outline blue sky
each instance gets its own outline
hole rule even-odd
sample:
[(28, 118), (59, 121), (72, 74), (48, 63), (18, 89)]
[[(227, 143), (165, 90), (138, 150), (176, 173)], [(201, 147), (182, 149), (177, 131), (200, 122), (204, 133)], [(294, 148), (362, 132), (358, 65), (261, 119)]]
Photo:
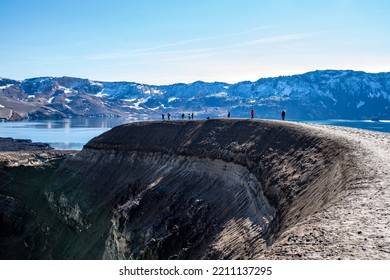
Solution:
[(130, 81), (153, 84), (169, 84), (177, 82), (211, 81), (235, 82), (276, 76), (297, 74), (320, 69), (348, 69), (375, 72), (390, 71), (390, 1), (326, 0), (307, 1), (275, 0), (115, 0), (108, 1), (66, 0), (1, 0), (0, 5), (1, 20), (0, 35), (0, 77), (19, 79), (43, 76), (72, 76), (107, 81)]

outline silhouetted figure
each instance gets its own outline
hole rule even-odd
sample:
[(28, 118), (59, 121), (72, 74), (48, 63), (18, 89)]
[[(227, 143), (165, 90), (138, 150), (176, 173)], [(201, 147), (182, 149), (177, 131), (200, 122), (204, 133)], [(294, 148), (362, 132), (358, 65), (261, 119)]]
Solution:
[(227, 116), (229, 119), (231, 115), (229, 111)]
[(183, 112), (181, 116), (182, 118), (183, 120), (185, 116), (185, 115)]
[(191, 114), (189, 112), (188, 114), (188, 118), (190, 121), (191, 117)]
[(165, 115), (163, 113), (162, 116), (162, 120), (164, 120)]
[(194, 113), (191, 114), (191, 119), (195, 118), (194, 117)]
[(285, 119), (286, 114), (284, 110), (283, 110), (281, 114), (282, 118), (282, 120), (286, 120)]
[(171, 114), (169, 113), (166, 115), (168, 116), (168, 120), (170, 120)]
[(255, 114), (254, 109), (255, 108), (252, 108), (251, 113), (251, 117), (253, 120), (254, 117), (254, 112)]

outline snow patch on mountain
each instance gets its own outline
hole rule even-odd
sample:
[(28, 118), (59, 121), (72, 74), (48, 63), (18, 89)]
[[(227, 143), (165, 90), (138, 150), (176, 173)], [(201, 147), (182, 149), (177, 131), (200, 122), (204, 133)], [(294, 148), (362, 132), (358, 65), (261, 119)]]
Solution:
[(134, 102), (135, 107), (136, 106), (139, 106), (139, 104), (147, 102), (149, 99), (149, 97), (145, 97), (147, 98), (141, 98), (136, 101), (138, 102)]
[(137, 98), (133, 98), (129, 99), (121, 99), (121, 101), (126, 102), (135, 102), (133, 101), (137, 100)]
[[(141, 107), (140, 104), (142, 104), (148, 101), (149, 99), (149, 97), (145, 97), (147, 98), (142, 98), (136, 99), (138, 98), (130, 99), (120, 99), (124, 102), (129, 103), (131, 104), (124, 104), (120, 107), (124, 108), (127, 108), (139, 111), (140, 110), (145, 110), (145, 108)], [(149, 110), (151, 110), (150, 107)]]
[(103, 84), (98, 82), (93, 81), (89, 81), (91, 85), (102, 87), (103, 87)]
[(144, 93), (147, 94), (162, 94), (162, 91), (152, 88), (150, 89), (144, 90)]
[(168, 108), (163, 104), (162, 104), (158, 106), (153, 108), (148, 108), (149, 110), (156, 111), (165, 110)]
[(67, 94), (72, 93), (72, 89), (61, 86), (58, 86), (58, 89), (63, 90), (63, 92)]
[(212, 94), (205, 96), (207, 97), (211, 97), (224, 98), (228, 96), (228, 93), (226, 92), (220, 92), (218, 93)]
[(358, 109), (364, 105), (365, 105), (365, 102), (360, 100), (356, 107), (358, 108), (356, 109)]
[(8, 88), (14, 85), (15, 84), (7, 84), (3, 86), (0, 86), (0, 90), (3, 90)]
[(178, 98), (176, 97), (172, 97), (168, 98), (168, 103), (170, 103), (176, 100), (178, 100)]
[(105, 97), (110, 96), (109, 94), (105, 93), (103, 93), (104, 89), (103, 90), (99, 92), (94, 96), (101, 98)]

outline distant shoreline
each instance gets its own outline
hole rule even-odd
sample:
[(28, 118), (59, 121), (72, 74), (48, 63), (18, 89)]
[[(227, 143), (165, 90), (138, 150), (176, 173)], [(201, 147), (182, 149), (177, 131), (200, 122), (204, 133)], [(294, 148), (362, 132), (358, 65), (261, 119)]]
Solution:
[(46, 143), (34, 142), (28, 139), (16, 139), (9, 137), (5, 138), (0, 136), (0, 166), (16, 167), (21, 165), (26, 166), (40, 166), (50, 162), (50, 161), (63, 158), (76, 153), (78, 151), (67, 150), (69, 151), (56, 150)]

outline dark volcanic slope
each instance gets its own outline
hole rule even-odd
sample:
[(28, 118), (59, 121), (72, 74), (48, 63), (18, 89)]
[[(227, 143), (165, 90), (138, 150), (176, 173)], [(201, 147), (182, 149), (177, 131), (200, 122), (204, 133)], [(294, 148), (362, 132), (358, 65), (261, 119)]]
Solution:
[(61, 151), (55, 150), (47, 144), (33, 142), (30, 140), (22, 140), (0, 137), (0, 259), (23, 259), (52, 258), (51, 247), (54, 241), (49, 239), (58, 233), (56, 229), (64, 232), (69, 232), (69, 229), (59, 221), (51, 211), (44, 195), (44, 189), (46, 185), (46, 180), (54, 168), (51, 165), (75, 152), (73, 151)]
[[(204, 121), (180, 121), (136, 123), (119, 126), (90, 141), (81, 152), (65, 161), (56, 172), (45, 193), (52, 208), (61, 219), (77, 231), (79, 236), (88, 236), (87, 243), (75, 243), (71, 246), (61, 245), (61, 252), (53, 254), (55, 258), (157, 259), (206, 259), (210, 258), (247, 259), (258, 255), (275, 242), (280, 234), (309, 215), (326, 207), (343, 196), (348, 185), (347, 180), (352, 180), (347, 148), (338, 142), (298, 125), (273, 121), (225, 120), (208, 120)], [(78, 237), (71, 237), (70, 241), (75, 242)]]

